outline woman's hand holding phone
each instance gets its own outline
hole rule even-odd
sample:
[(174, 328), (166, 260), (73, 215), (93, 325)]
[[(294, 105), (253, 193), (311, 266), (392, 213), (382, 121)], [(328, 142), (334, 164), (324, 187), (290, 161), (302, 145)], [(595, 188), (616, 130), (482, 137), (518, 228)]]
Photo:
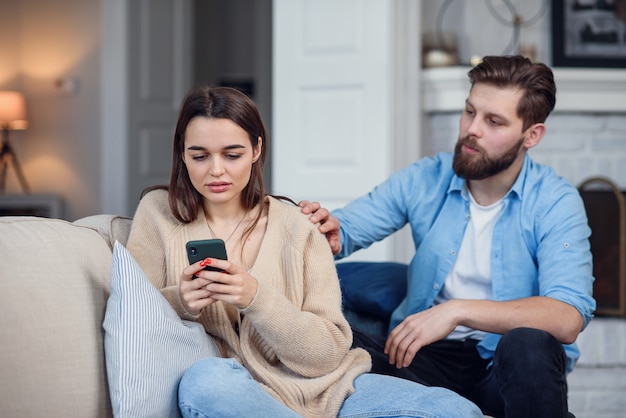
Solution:
[(206, 287), (211, 281), (207, 278), (202, 276), (201, 274), (206, 266), (206, 261), (202, 260), (190, 265), (184, 269), (180, 277), (179, 286), (179, 292), (181, 300), (186, 311), (193, 315), (197, 315), (201, 312), (203, 308), (217, 301), (211, 298), (212, 294)]
[(217, 244), (217, 254), (219, 258), (215, 258), (215, 252), (210, 257), (202, 248), (215, 248), (215, 241), (205, 246), (196, 241), (187, 245), (187, 251), (190, 262), (199, 259), (184, 269), (181, 275), (179, 289), (181, 299), (186, 310), (191, 314), (196, 315), (200, 313), (203, 308), (217, 301), (231, 304), (240, 309), (247, 307), (251, 302), (256, 294), (258, 283), (244, 268), (227, 260), (225, 250), (221, 250)]

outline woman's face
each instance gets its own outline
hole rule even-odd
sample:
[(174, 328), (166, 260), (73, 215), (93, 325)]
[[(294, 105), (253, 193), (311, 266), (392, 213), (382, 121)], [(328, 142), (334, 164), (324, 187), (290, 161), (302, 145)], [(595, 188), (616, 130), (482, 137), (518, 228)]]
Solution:
[(190, 179), (195, 189), (211, 204), (219, 204), (231, 202), (240, 202), (240, 195), (250, 180), (252, 164), (259, 158), (263, 141), (259, 138), (257, 146), (253, 149), (247, 132), (229, 119), (200, 117), (196, 117), (188, 123), (185, 133), (183, 160), (186, 165)]

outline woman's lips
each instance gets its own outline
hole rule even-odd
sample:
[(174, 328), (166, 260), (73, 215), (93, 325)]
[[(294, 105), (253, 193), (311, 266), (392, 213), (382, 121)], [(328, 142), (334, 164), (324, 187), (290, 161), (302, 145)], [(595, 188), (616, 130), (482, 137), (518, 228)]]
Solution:
[(221, 193), (227, 191), (230, 187), (230, 183), (220, 182), (214, 182), (208, 184), (207, 187), (211, 192), (216, 193)]

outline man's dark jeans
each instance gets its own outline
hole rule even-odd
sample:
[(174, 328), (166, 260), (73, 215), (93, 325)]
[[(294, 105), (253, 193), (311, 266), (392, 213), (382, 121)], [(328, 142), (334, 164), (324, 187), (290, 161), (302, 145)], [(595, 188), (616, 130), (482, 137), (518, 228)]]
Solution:
[(367, 334), (355, 329), (353, 346), (364, 348), (371, 354), (373, 365), (372, 372), (405, 378), (430, 386), (446, 387), (471, 400), (479, 406), (485, 414), (497, 417), (518, 417), (549, 418), (568, 417), (566, 369), (566, 357), (562, 345), (550, 334), (544, 331), (528, 328), (517, 328), (503, 335), (498, 345), (493, 359), (481, 359), (476, 349), (477, 340), (456, 341), (442, 340), (422, 348), (409, 367), (400, 369), (389, 363), (388, 356), (383, 352), (386, 339), (380, 336)]

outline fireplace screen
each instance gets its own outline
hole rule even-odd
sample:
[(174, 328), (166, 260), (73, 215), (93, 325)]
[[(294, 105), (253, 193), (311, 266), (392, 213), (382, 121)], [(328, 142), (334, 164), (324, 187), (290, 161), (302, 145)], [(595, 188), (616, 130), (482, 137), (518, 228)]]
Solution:
[(597, 304), (596, 316), (613, 316), (626, 317), (626, 206), (625, 199), (626, 191), (621, 191), (611, 180), (601, 177), (594, 177), (583, 182), (579, 187), (586, 209), (590, 227), (592, 231), (590, 242), (594, 266), (593, 270), (595, 279), (593, 291)]

